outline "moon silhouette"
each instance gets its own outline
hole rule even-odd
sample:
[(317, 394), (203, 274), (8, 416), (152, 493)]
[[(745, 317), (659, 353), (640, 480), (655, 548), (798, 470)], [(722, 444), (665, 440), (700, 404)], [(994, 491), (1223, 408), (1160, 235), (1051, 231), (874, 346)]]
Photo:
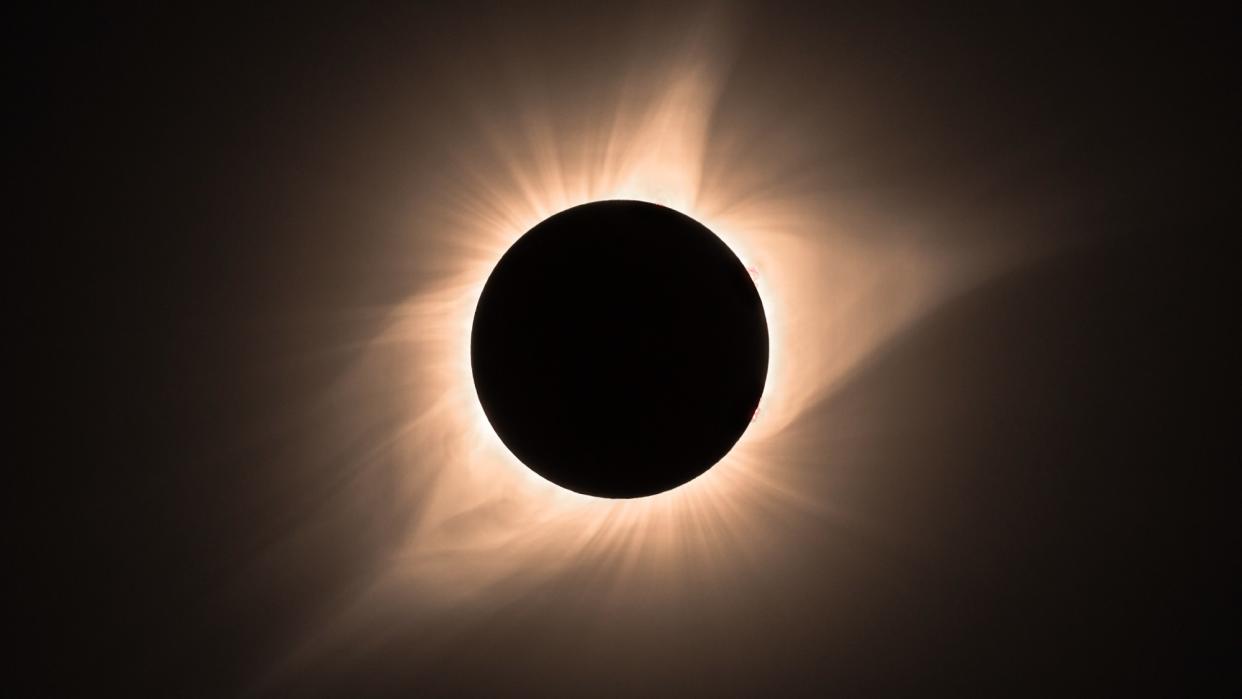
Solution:
[(653, 495), (680, 486), (710, 469), (732, 448), (750, 423), (763, 391), (768, 365), (768, 330), (762, 302), (747, 269), (719, 237), (694, 219), (666, 207), (644, 202), (618, 200), (583, 204), (555, 214), (528, 231), (500, 259), (484, 287), (474, 317), (471, 339), (471, 361), (475, 387), (484, 412), (500, 439), (521, 462), (546, 479), (572, 491), (605, 498), (633, 498)]

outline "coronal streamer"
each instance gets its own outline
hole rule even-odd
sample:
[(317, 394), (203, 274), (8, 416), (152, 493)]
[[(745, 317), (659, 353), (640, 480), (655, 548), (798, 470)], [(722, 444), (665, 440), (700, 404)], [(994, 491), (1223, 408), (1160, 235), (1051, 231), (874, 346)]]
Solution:
[[(557, 576), (578, 575), (604, 603), (625, 605), (627, 596), (671, 602), (695, 593), (695, 581), (728, 579), (784, 555), (780, 533), (785, 518), (811, 516), (836, 524), (854, 516), (806, 484), (830, 478), (834, 454), (806, 455), (802, 436), (790, 430), (809, 407), (824, 399), (883, 342), (937, 303), (994, 269), (999, 255), (936, 252), (860, 204), (845, 212), (839, 208), (848, 196), (824, 190), (834, 166), (813, 136), (787, 126), (774, 133), (761, 111), (735, 115), (718, 109), (728, 76), (729, 41), (718, 25), (707, 23), (676, 49), (624, 63), (579, 91), (546, 95), (536, 78), (511, 69), (506, 88), (468, 102), (473, 121), (461, 131), (452, 166), (419, 201), (435, 202), (410, 215), (419, 222), (407, 253), (435, 265), (435, 280), (395, 309), (342, 384), (382, 386), (402, 397), (403, 423), (379, 446), (398, 467), (397, 484), (382, 496), (415, 502), (388, 568), (288, 662), (306, 661), (329, 644), (341, 643), (398, 608), (408, 617), (501, 606)], [(628, 500), (599, 499), (565, 490), (535, 475), (504, 448), (483, 413), (472, 385), (469, 347), (472, 317), (483, 286), (497, 261), (519, 236), (546, 217), (576, 205), (612, 198), (654, 202), (687, 214), (720, 236), (752, 273), (767, 315), (770, 344), (768, 379), (754, 422), (723, 461), (695, 480), (657, 496)]]

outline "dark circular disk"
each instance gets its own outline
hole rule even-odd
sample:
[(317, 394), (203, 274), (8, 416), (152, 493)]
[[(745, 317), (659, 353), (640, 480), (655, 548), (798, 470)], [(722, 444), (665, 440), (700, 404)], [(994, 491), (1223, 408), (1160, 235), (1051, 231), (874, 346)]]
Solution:
[(732, 448), (752, 419), (764, 387), (768, 360), (768, 335), (764, 310), (750, 275), (730, 249), (704, 225), (674, 210), (646, 202), (616, 200), (585, 204), (554, 214), (527, 232), (500, 259), (483, 289), (474, 318), (471, 341), (472, 371), (480, 403), (500, 439), (524, 464), (548, 480), (576, 492), (610, 498), (650, 496), (676, 487), (706, 472)]

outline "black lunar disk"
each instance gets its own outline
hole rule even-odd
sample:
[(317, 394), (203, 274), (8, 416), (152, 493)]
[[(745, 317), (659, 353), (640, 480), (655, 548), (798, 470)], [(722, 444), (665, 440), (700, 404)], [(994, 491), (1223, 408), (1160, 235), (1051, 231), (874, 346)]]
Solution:
[(574, 207), (549, 217), (521, 237), (499, 261), (485, 285), (473, 321), (471, 356), (474, 380), (483, 409), (502, 441), (523, 463), (548, 480), (579, 493), (611, 498), (644, 497), (676, 487), (707, 471), (731, 449), (753, 418), (764, 386), (768, 359), (768, 333), (762, 304), (748, 272), (728, 247), (701, 223), (668, 208), (639, 201), (602, 201)]

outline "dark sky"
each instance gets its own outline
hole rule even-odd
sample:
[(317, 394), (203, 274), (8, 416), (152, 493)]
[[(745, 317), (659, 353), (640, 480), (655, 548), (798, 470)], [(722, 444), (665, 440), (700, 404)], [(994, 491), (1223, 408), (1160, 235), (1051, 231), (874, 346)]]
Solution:
[[(869, 529), (836, 528), (802, 514), (772, 513), (781, 544), (764, 570), (692, 581), (703, 592), (673, 605), (657, 591), (604, 603), (590, 593), (602, 570), (586, 560), (498, 602), (403, 619), (400, 607), (353, 631), (351, 644), (272, 680), (273, 669), (372, 578), (422, 511), (418, 498), (365, 512), (332, 505), (359, 444), (328, 444), (310, 406), (343, 377), (378, 327), (362, 309), (387, 308), (438, 282), (437, 268), (404, 245), (462, 150), (477, 147), (464, 105), (539, 86), (550, 104), (611, 94), (617, 64), (651, 62), (691, 36), (701, 13), (662, 7), (463, 3), (407, 10), (67, 12), (21, 23), (19, 88), (33, 107), (16, 144), (37, 196), (25, 198), (36, 270), (20, 304), (35, 369), (18, 368), (35, 424), (14, 497), (33, 511), (22, 520), (21, 615), (38, 662), (26, 666), (35, 685), (158, 696), (591, 694), (1052, 695), (1200, 694), (1231, 662), (1206, 633), (1227, 588), (1222, 572), (1236, 543), (1213, 466), (1223, 419), (1207, 413), (1208, 397), (1224, 394), (1221, 300), (1222, 235), (1235, 231), (1223, 171), (1236, 127), (1222, 99), (1237, 81), (1226, 60), (1227, 21), (1172, 11), (1091, 16), (1020, 5), (983, 14), (894, 11), (838, 12), (774, 2), (730, 7), (727, 72), (716, 109), (773, 138), (794, 132), (808, 155), (795, 187), (930, 225), (920, 246), (951, 251), (993, 240), (1045, 251), (948, 298), (893, 336), (785, 431), (804, 492), (866, 513)], [(399, 426), (378, 385), (359, 388), (375, 441)], [(303, 455), (327, 448), (344, 455), (307, 470)], [(846, 459), (837, 458), (845, 424), (860, 425)], [(833, 298), (806, 298), (803, 313), (831, 307)]]

